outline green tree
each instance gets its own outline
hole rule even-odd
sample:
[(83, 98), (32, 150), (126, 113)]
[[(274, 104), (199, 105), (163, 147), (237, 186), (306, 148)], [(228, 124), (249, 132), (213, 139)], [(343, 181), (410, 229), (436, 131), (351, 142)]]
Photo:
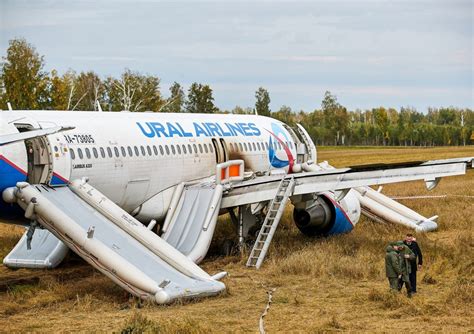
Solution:
[(63, 78), (64, 77), (59, 76), (56, 70), (52, 70), (50, 77), (50, 85), (49, 89), (50, 101), (49, 108), (56, 110), (67, 110), (68, 95), (69, 91), (69, 87), (67, 83)]
[(118, 111), (156, 111), (160, 110), (163, 103), (159, 88), (160, 81), (158, 77), (149, 75), (145, 75), (126, 69), (119, 79), (108, 77), (105, 82), (105, 89), (108, 100), (109, 110)]
[(186, 111), (192, 113), (211, 113), (218, 112), (218, 108), (214, 104), (214, 99), (212, 93), (212, 89), (207, 85), (193, 83), (190, 87), (188, 91), (188, 97), (186, 103)]
[(295, 121), (295, 115), (290, 107), (284, 105), (276, 112), (274, 112), (272, 116), (276, 119), (292, 126), (294, 126), (296, 122)]
[(49, 101), (48, 92), (48, 79), (47, 72), (43, 71), (44, 65), (44, 57), (39, 55), (35, 48), (24, 39), (14, 39), (9, 41), (9, 45), (6, 57), (3, 57), (3, 63), (0, 80), (4, 89), (2, 101), (6, 102), (10, 102), (15, 109), (38, 109), (46, 107)]
[(372, 110), (374, 116), (375, 124), (377, 128), (376, 144), (377, 146), (379, 142), (379, 138), (381, 138), (384, 146), (386, 145), (386, 141), (389, 137), (388, 132), (389, 125), (389, 121), (388, 114), (385, 108), (381, 107), (373, 109)]
[(258, 115), (265, 116), (270, 116), (271, 112), (269, 105), (271, 101), (270, 99), (269, 92), (265, 89), (263, 87), (259, 87), (255, 94), (256, 101), (255, 105), (255, 109)]
[(103, 101), (105, 97), (105, 87), (101, 79), (96, 73), (90, 71), (88, 72), (81, 72), (77, 77), (75, 76), (65, 79), (66, 80), (72, 79), (71, 86), (69, 87), (70, 91), (70, 99), (68, 95), (68, 106), (69, 110), (98, 110), (97, 101)]
[(248, 108), (243, 108), (239, 106), (237, 106), (233, 108), (231, 112), (233, 114), (252, 114), (254, 113), (251, 108), (247, 107)]
[(167, 112), (177, 113), (182, 111), (185, 101), (185, 97), (184, 92), (180, 84), (176, 82), (174, 82), (172, 86), (170, 88), (171, 95), (167, 100), (165, 104), (160, 111)]
[[(330, 135), (334, 140), (335, 145), (345, 144), (345, 137), (348, 131), (349, 116), (346, 108), (339, 104), (335, 95), (333, 95), (328, 91), (326, 91), (322, 103), (322, 110), (324, 117), (324, 125), (328, 130)], [(329, 142), (330, 138), (326, 138)]]

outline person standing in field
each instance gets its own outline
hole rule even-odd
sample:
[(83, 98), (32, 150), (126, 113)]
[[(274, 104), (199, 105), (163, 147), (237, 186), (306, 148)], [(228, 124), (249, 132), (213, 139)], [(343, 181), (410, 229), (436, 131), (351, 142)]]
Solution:
[[(421, 270), (423, 262), (422, 252), (413, 235), (408, 233), (405, 238), (403, 242), (413, 253), (415, 257), (410, 260), (410, 266), (411, 271), (409, 275), (409, 280), (411, 287), (411, 293), (417, 293), (417, 270)], [(403, 285), (403, 282), (400, 283)]]
[(397, 286), (399, 291), (401, 290), (404, 283), (407, 291), (407, 296), (410, 297), (412, 296), (412, 289), (409, 277), (411, 273), (411, 262), (416, 258), (413, 252), (401, 241), (394, 243), (394, 247), (397, 247), (398, 251), (400, 270), (401, 275), (398, 278)]
[(402, 277), (401, 264), (402, 259), (400, 258), (398, 245), (394, 244), (389, 244), (386, 248), (385, 262), (386, 276), (388, 279), (391, 292), (399, 292), (398, 285), (398, 280)]

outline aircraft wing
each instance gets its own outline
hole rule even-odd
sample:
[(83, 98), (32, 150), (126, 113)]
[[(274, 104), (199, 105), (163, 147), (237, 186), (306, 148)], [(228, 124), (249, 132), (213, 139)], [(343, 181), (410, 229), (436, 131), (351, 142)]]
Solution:
[(4, 135), (0, 135), (0, 146), (1, 146), (24, 140), (40, 137), (56, 133), (63, 131), (74, 129), (74, 127), (55, 126), (57, 127), (53, 127), (44, 129), (36, 129), (29, 131), (18, 133)]
[[(376, 185), (418, 180), (424, 180), (428, 189), (434, 188), (442, 177), (466, 174), (466, 168), (474, 168), (474, 157), (436, 160), (422, 162), (411, 162), (391, 164), (364, 165), (347, 168), (339, 168), (314, 172), (305, 172), (286, 175), (295, 179), (295, 186), (292, 196), (312, 193), (321, 193), (327, 191), (340, 191), (356, 187)], [(224, 194), (222, 201), (221, 208), (231, 207), (270, 200), (274, 198), (276, 190), (283, 176), (261, 176), (235, 184)]]

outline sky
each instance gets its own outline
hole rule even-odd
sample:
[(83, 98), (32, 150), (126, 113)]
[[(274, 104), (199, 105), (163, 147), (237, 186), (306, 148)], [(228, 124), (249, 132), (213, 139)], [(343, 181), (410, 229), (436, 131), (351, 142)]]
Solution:
[(474, 108), (473, 85), (474, 1), (358, 1), (221, 1), (217, 2), (191, 1), (143, 1), (96, 0), (92, 1), (0, 0), (0, 54), (5, 57), (9, 39), (23, 37), (45, 56), (46, 70), (57, 69), (61, 74), (71, 68), (77, 72), (92, 70), (102, 76), (120, 76), (125, 68), (160, 77), (163, 96), (169, 96), (169, 87), (176, 80), (186, 89), (194, 82), (209, 84), (214, 92), (215, 103), (219, 108), (230, 110), (236, 106), (254, 107), (255, 91), (261, 86), (269, 90), (272, 110), (277, 110), (283, 105), (290, 106), (294, 111), (319, 109), (324, 92), (328, 90), (337, 96), (339, 102), (350, 110), (371, 108), (381, 106), (398, 108), (408, 105), (424, 112), (429, 107), (453, 106)]

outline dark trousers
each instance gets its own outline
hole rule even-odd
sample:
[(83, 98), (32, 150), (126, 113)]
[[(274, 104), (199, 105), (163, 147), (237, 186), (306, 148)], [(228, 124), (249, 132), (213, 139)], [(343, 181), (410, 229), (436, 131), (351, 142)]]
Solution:
[(409, 279), (411, 287), (411, 291), (416, 293), (417, 291), (417, 273), (416, 271), (412, 271), (409, 275)]
[(399, 279), (398, 284), (398, 289), (401, 290), (403, 286), (404, 283), (406, 287), (408, 293), (416, 293), (416, 271), (412, 271), (407, 277)]

